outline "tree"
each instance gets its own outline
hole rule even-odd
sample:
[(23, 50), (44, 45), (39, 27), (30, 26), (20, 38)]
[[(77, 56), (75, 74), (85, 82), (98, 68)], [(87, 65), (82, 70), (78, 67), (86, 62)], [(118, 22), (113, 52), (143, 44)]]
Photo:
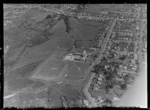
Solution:
[(99, 64), (98, 64), (94, 66), (92, 71), (90, 72), (98, 73), (100, 66)]
[(112, 105), (112, 101), (108, 98), (107, 98), (102, 102), (103, 106), (111, 106)]
[(120, 85), (120, 87), (122, 90), (126, 90), (127, 86), (127, 84), (123, 83), (125, 84)]
[(119, 57), (120, 60), (125, 60), (127, 56), (125, 55), (121, 55), (123, 56)]

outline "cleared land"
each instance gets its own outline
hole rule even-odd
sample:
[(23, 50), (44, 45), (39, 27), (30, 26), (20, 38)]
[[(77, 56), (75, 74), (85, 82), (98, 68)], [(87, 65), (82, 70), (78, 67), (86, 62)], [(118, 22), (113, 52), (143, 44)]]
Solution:
[[(22, 55), (18, 62), (5, 77), (5, 82), (6, 80), (10, 80), (8, 83), (8, 85), (11, 90), (15, 90), (16, 87), (16, 90), (27, 87), (28, 84), (30, 87), (31, 82), (23, 78), (26, 78), (33, 72), (35, 68), (39, 68), (37, 67), (50, 56), (51, 58), (49, 59), (55, 59), (59, 60), (63, 58), (63, 56), (67, 54), (66, 48), (70, 47), (72, 46), (69, 46), (71, 42), (70, 43), (70, 38), (65, 34), (63, 33), (59, 34), (54, 34), (52, 37), (52, 39), (47, 41), (43, 43), (32, 47), (27, 49), (26, 50)], [(64, 48), (62, 49), (57, 49), (58, 45), (57, 41), (62, 38), (63, 39), (64, 37), (64, 40), (69, 39), (69, 41), (62, 43), (62, 41), (60, 46)], [(51, 66), (58, 66), (59, 65), (61, 61), (57, 61), (53, 61), (52, 64), (55, 62), (56, 65), (48, 65)], [(15, 80), (16, 82), (16, 86), (12, 86), (15, 85)], [(18, 78), (17, 80), (13, 78)], [(18, 84), (17, 82), (18, 80), (19, 82)], [(50, 69), (48, 68), (47, 68), (48, 70)], [(12, 78), (14, 80), (11, 80)], [(24, 79), (19, 79), (22, 78)], [(32, 82), (34, 82), (33, 80)], [(25, 82), (26, 81), (28, 82)]]
[(34, 90), (38, 89), (44, 86), (45, 84), (46, 83), (39, 82), (35, 82), (32, 87), (33, 91)]
[(31, 78), (40, 79), (48, 81), (53, 80), (59, 80), (59, 82), (62, 77), (63, 79), (63, 76), (67, 73), (69, 65), (69, 62), (61, 60), (65, 57), (65, 56), (67, 53), (68, 52), (63, 49), (59, 49), (55, 50), (47, 60), (46, 59), (44, 63), (43, 61), (43, 65), (42, 63), (40, 68), (39, 66), (39, 68), (33, 75), (32, 77), (31, 75)]
[(102, 10), (106, 9), (109, 10), (116, 11), (120, 9), (130, 9), (131, 7), (124, 4), (118, 4), (120, 5), (116, 4), (103, 4), (99, 5), (101, 4), (95, 5), (91, 5), (91, 4), (87, 6), (89, 7), (85, 10), (83, 11), (86, 13), (98, 13)]
[(31, 85), (35, 82), (34, 81), (27, 79), (13, 79), (11, 80), (10, 80), (6, 83), (8, 84), (7, 87), (8, 85), (8, 90), (11, 91), (17, 91), (27, 87), (33, 86)]
[(46, 64), (45, 64), (43, 68), (41, 69), (43, 70), (37, 71), (38, 73), (32, 76), (37, 78), (48, 79), (46, 78), (51, 79), (52, 79), (58, 76), (63, 69), (64, 69), (65, 65), (64, 66), (65, 63), (64, 62), (56, 61), (50, 61)]
[(58, 38), (57, 45), (59, 48), (67, 49), (71, 49), (73, 46), (73, 42), (71, 38), (67, 36), (63, 36), (65, 37), (61, 37), (59, 40)]
[(89, 67), (90, 66), (86, 63), (75, 62), (74, 64), (73, 62), (73, 64), (69, 70), (68, 75), (66, 78), (68, 79), (77, 80), (86, 78), (86, 77)]
[(27, 78), (34, 70), (34, 69), (38, 67), (38, 66), (41, 62), (42, 61), (39, 61), (32, 63), (21, 68), (17, 69), (13, 71), (11, 71), (7, 74), (5, 76), (5, 80), (10, 80), (14, 78)]
[(93, 26), (87, 25), (83, 25), (82, 22), (81, 24), (79, 20), (72, 18), (70, 20), (70, 24), (72, 29), (71, 32), (74, 37), (74, 40), (93, 40), (94, 39), (96, 34), (97, 34), (98, 30), (98, 28)]

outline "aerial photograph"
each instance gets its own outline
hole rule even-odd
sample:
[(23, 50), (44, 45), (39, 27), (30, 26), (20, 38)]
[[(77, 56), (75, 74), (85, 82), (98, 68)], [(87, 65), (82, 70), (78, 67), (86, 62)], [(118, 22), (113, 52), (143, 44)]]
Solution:
[(4, 108), (9, 108), (13, 107), (18, 108), (31, 108), (35, 107), (50, 108), (86, 108), (109, 107), (136, 107), (147, 108), (147, 30), (147, 4), (3, 4), (3, 18), (4, 58), (4, 69), (3, 104)]

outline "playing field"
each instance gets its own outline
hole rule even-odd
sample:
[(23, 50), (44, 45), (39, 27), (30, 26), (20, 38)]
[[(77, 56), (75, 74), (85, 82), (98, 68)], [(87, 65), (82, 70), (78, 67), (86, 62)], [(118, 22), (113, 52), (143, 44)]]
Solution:
[(74, 80), (85, 79), (88, 72), (89, 66), (87, 63), (76, 62), (72, 64), (74, 65), (71, 66), (71, 68), (69, 68), (69, 70), (68, 74), (66, 78), (69, 79)]
[(65, 56), (67, 52), (63, 49), (58, 49), (56, 50), (51, 54), (49, 58), (44, 61), (46, 62), (43, 62), (39, 68), (31, 77), (32, 78), (44, 80), (48, 81), (58, 79), (56, 80), (61, 80), (61, 79), (67, 72), (68, 66), (68, 62), (62, 60), (64, 56)]
[(42, 65), (42, 66), (33, 76), (33, 78), (44, 79), (49, 79), (50, 80), (57, 77), (58, 76), (59, 76), (62, 70), (66, 68), (63, 67), (65, 67), (65, 63), (61, 61), (60, 61), (51, 60), (46, 63), (47, 64)]

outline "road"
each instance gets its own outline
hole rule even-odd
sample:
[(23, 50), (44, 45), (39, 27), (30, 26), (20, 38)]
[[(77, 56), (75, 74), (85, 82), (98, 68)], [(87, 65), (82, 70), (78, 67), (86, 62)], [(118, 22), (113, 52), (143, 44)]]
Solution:
[(138, 41), (133, 41), (123, 40), (119, 39), (121, 40), (117, 39), (110, 39), (116, 42), (117, 40), (117, 42), (121, 42), (132, 43), (138, 43)]
[(110, 37), (112, 30), (115, 25), (116, 21), (116, 20), (115, 18), (112, 22), (112, 23), (106, 35), (106, 37), (103, 43), (101, 48), (99, 57), (97, 58), (94, 64), (94, 65), (98, 63), (99, 63), (99, 62), (101, 59), (103, 55), (103, 51), (104, 52), (107, 45), (107, 43)]
[(92, 80), (95, 75), (95, 73), (92, 73), (90, 77), (88, 79), (83, 89), (83, 92), (88, 100), (89, 100), (90, 104), (89, 107), (97, 107), (97, 105), (92, 98), (91, 94), (88, 92), (88, 90), (90, 86)]
[[(142, 22), (144, 21), (141, 21), (140, 24), (140, 35), (139, 48), (138, 52), (140, 65), (139, 68), (140, 66), (140, 70), (143, 68), (141, 68), (143, 64), (142, 65), (143, 60), (142, 62), (142, 56), (143, 52), (142, 54), (143, 41), (142, 40), (144, 27)], [(141, 13), (142, 13), (142, 12), (141, 11)]]
[(16, 95), (18, 93), (13, 93), (13, 94), (5, 96), (4, 95), (4, 99), (7, 99), (12, 97)]
[[(104, 49), (105, 51), (106, 46), (111, 34), (112, 30), (115, 25), (116, 21), (116, 20), (115, 18), (112, 22), (112, 23), (106, 35), (106, 37), (103, 44), (101, 49), (102, 49), (100, 52), (100, 56), (94, 61), (96, 62), (93, 62), (90, 68), (90, 71), (92, 69), (94, 65), (98, 63), (101, 59), (103, 55)], [(88, 91), (89, 87), (90, 87), (91, 81), (95, 75), (96, 74), (91, 74), (91, 75), (88, 81), (85, 86), (83, 91), (86, 97), (90, 102), (91, 105), (89, 106), (93, 107), (97, 107), (97, 105), (93, 99)]]
[[(112, 30), (115, 25), (116, 21), (116, 19), (114, 19), (111, 26), (110, 26), (109, 30), (107, 34), (104, 42), (101, 49), (102, 49), (100, 52), (100, 54), (98, 58), (97, 58), (95, 62), (93, 62), (91, 68), (96, 64), (99, 63), (103, 55), (103, 51), (104, 52), (107, 45), (107, 43), (110, 37)], [(92, 74), (85, 88), (85, 93), (84, 91), (85, 95), (92, 105), (92, 106), (96, 107), (98, 105), (96, 105), (88, 91), (88, 89), (91, 83), (92, 78), (94, 77), (93, 74)], [(140, 35), (140, 48), (138, 53), (139, 53), (140, 66), (142, 63), (141, 64), (142, 60), (142, 58), (141, 60), (142, 56), (142, 51), (141, 53), (142, 47), (142, 42), (143, 30), (142, 21), (141, 23), (141, 27), (140, 25), (141, 30)]]
[(138, 74), (136, 72), (132, 71), (125, 70), (121, 70), (121, 72), (125, 72), (131, 74)]
[[(64, 15), (76, 17), (81, 18), (90, 19), (94, 20), (107, 19), (107, 20), (110, 19), (111, 20), (116, 18), (107, 18), (95, 16), (88, 15), (84, 15), (80, 13), (79, 14), (75, 13), (74, 13), (63, 11), (60, 10), (55, 8), (56, 9), (49, 9), (42, 7), (39, 6), (37, 7), (46, 11), (51, 11), (58, 14), (63, 14)], [(123, 19), (118, 19), (116, 20), (121, 20), (122, 21), (127, 19), (125, 19), (121, 18)], [(132, 20), (136, 20), (134, 19), (129, 19)], [(129, 13), (131, 12), (127, 12), (125, 13)]]
[[(102, 49), (100, 52), (100, 56), (97, 58), (95, 62), (93, 62), (91, 68), (96, 64), (99, 63), (99, 62), (103, 55), (103, 51), (104, 52), (107, 45), (107, 43), (111, 34), (113, 28), (116, 22), (116, 20), (114, 19), (111, 26), (110, 27), (106, 36), (106, 38), (103, 44), (101, 49)], [(76, 16), (80, 18), (90, 18), (95, 20), (100, 19), (113, 19), (111, 18), (103, 18), (92, 16), (86, 16), (84, 15), (85, 16), (74, 15), (73, 13), (63, 12), (59, 11), (61, 10), (47, 9), (42, 7), (40, 7), (46, 11), (50, 11), (60, 14), (68, 15), (72, 16)], [(94, 74), (92, 74), (86, 86), (85, 85), (85, 89), (84, 92), (87, 98), (92, 104), (92, 105), (96, 106), (94, 102), (91, 97), (91, 96), (88, 91), (88, 89), (91, 83), (91, 81), (94, 76)], [(141, 26), (140, 39), (140, 48), (138, 54), (139, 52), (139, 58), (140, 62), (142, 62), (142, 54), (141, 49), (142, 51), (142, 44), (143, 46), (142, 42), (142, 38), (143, 34), (142, 29), (143, 31), (142, 22), (141, 24), (140, 28)], [(17, 94), (11, 94), (13, 95), (5, 96), (4, 99), (5, 99), (9, 98)], [(117, 20), (123, 20), (125, 19), (117, 19)], [(143, 63), (139, 63), (141, 64)]]
[[(83, 14), (81, 13), (74, 13), (65, 11), (55, 8), (50, 8), (52, 9), (48, 8), (50, 9), (42, 7), (38, 5), (39, 6), (34, 6), (28, 7), (28, 9), (35, 8), (36, 7), (43, 10), (48, 12), (49, 11), (59, 14), (67, 15), (68, 16), (72, 16), (80, 18), (92, 19), (93, 20), (107, 19), (116, 19), (114, 18), (107, 18), (96, 16), (88, 15), (84, 15), (84, 12)], [(127, 20), (123, 18), (119, 19), (117, 20)], [(132, 13), (130, 12), (122, 12), (125, 13)], [(129, 19), (132, 20), (136, 20), (134, 19)]]

